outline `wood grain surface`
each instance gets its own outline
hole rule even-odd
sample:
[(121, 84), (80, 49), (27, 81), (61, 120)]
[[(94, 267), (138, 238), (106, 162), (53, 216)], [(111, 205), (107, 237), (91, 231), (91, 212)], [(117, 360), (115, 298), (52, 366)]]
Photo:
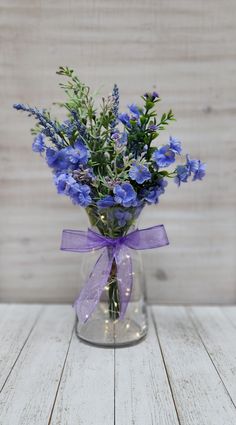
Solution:
[(236, 1), (200, 0), (157, 0), (104, 0), (98, 1), (78, 0), (0, 0), (0, 141), (1, 145), (0, 168), (1, 178), (0, 195), (1, 213), (0, 230), (1, 255), (0, 262), (0, 301), (72, 302), (81, 285), (82, 256), (58, 251), (62, 228), (85, 228), (87, 221), (84, 212), (71, 204), (68, 199), (58, 196), (53, 185), (50, 171), (39, 157), (31, 152), (31, 137), (29, 129), (34, 122), (11, 108), (14, 102), (23, 102), (44, 107), (60, 99), (61, 94), (55, 72), (59, 65), (68, 65), (77, 69), (82, 79), (94, 88), (102, 85), (101, 94), (110, 92), (115, 81), (120, 87), (123, 110), (130, 101), (136, 102), (144, 91), (155, 88), (163, 99), (160, 109), (162, 113), (171, 106), (178, 121), (160, 138), (163, 143), (170, 133), (180, 138), (186, 151), (190, 151), (193, 157), (201, 157), (208, 165), (207, 177), (204, 182), (189, 183), (178, 190), (171, 181), (165, 195), (158, 206), (146, 208), (139, 226), (148, 226), (164, 222), (171, 242), (169, 247), (148, 252), (144, 254), (148, 291), (148, 301), (154, 303), (234, 303), (236, 299), (236, 242), (236, 189), (235, 144), (236, 80), (236, 28), (235, 23)]
[(0, 425), (7, 425), (144, 425), (236, 425), (236, 386), (235, 373), (236, 367), (235, 328), (236, 306), (207, 306), (195, 307), (173, 306), (156, 306), (148, 307), (149, 317), (149, 332), (146, 338), (136, 345), (123, 348), (104, 348), (91, 346), (78, 339), (74, 331), (74, 313), (70, 305), (38, 305), (33, 309), (32, 305), (0, 305), (0, 330), (4, 345), (4, 351), (0, 345), (0, 376), (5, 378), (0, 384)]

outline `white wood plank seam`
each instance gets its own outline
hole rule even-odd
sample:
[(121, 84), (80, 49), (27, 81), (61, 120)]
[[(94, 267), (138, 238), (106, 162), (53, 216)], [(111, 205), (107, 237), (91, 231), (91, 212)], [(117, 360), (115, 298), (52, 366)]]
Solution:
[(230, 392), (229, 392), (225, 383), (213, 360), (202, 338), (194, 321), (189, 312), (191, 310), (194, 317), (194, 313), (191, 307), (185, 307), (188, 317), (192, 324), (203, 346), (213, 366), (223, 385), (234, 407), (236, 408), (236, 406), (231, 396)]
[(54, 409), (56, 402), (58, 394), (60, 388), (61, 382), (63, 375), (67, 360), (70, 348), (73, 335), (73, 334), (75, 331), (75, 324), (72, 329), (71, 336), (69, 341), (68, 348), (66, 352), (65, 358), (61, 372), (57, 388), (53, 403), (53, 404), (50, 415), (48, 423), (48, 425), (52, 424), (51, 423), (52, 418)]
[(156, 324), (153, 312), (152, 307), (150, 307), (151, 313), (151, 319), (153, 322), (157, 339), (160, 349), (160, 351), (164, 367), (168, 382), (175, 409), (177, 417), (177, 419), (180, 425), (181, 425), (179, 414), (177, 407), (176, 401), (174, 396), (172, 387), (171, 383), (167, 366), (165, 360), (164, 355), (160, 341)]
[(21, 355), (22, 352), (34, 329), (44, 309), (44, 307), (42, 306), (32, 325), (28, 334), (24, 341), (22, 346), (10, 370), (1, 388), (0, 389), (0, 393), (1, 393), (5, 386), (16, 364)]

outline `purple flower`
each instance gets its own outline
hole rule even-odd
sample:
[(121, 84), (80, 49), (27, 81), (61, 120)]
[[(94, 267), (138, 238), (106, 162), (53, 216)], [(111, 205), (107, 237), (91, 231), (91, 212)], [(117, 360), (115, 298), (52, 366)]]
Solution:
[(153, 159), (159, 167), (167, 167), (174, 162), (175, 162), (175, 152), (171, 149), (169, 144), (167, 144), (156, 150), (153, 154)]
[(84, 183), (91, 183), (91, 181), (95, 181), (96, 179), (92, 168), (86, 168), (82, 165), (80, 165), (78, 169), (73, 170), (72, 176), (77, 180), (75, 181), (80, 181)]
[(158, 128), (158, 126), (154, 124), (150, 124), (148, 127), (149, 132), (155, 132)]
[(113, 196), (109, 195), (106, 196), (98, 201), (97, 204), (98, 207), (103, 208), (107, 208), (113, 206), (115, 204)]
[(206, 164), (202, 163), (199, 159), (198, 162), (198, 167), (194, 173), (193, 177), (193, 181), (198, 180), (202, 180), (203, 176), (204, 177), (206, 173)]
[(70, 195), (74, 204), (77, 204), (81, 206), (86, 207), (92, 202), (91, 195), (90, 197), (91, 190), (89, 186), (85, 184), (77, 183), (72, 186), (70, 191)]
[(32, 150), (35, 152), (41, 153), (45, 150), (44, 135), (41, 133), (39, 133), (35, 138), (32, 144)]
[(112, 139), (116, 142), (118, 146), (124, 145), (127, 141), (127, 133), (125, 132), (120, 133), (119, 130), (117, 130), (112, 134), (111, 139)]
[(159, 98), (159, 96), (157, 92), (155, 91), (151, 92), (153, 93), (145, 93), (144, 95), (145, 99), (149, 100), (153, 102), (155, 100)]
[(129, 177), (133, 180), (135, 180), (138, 184), (142, 184), (144, 181), (152, 179), (151, 178), (151, 174), (147, 166), (141, 164), (137, 164), (132, 166), (129, 172)]
[(181, 143), (178, 139), (171, 136), (169, 138), (169, 146), (171, 150), (175, 153), (180, 155), (182, 150)]
[(57, 188), (58, 193), (61, 194), (69, 195), (71, 190), (71, 189), (76, 182), (75, 180), (70, 174), (66, 173), (62, 173), (57, 175), (54, 177), (54, 182)]
[(115, 217), (118, 221), (119, 226), (124, 227), (129, 220), (131, 220), (132, 216), (132, 214), (127, 211), (119, 210), (119, 209), (115, 211)]
[(131, 127), (130, 120), (130, 116), (126, 113), (121, 113), (123, 114), (119, 114), (118, 117), (121, 122), (126, 126), (130, 128)]
[(117, 130), (112, 134), (111, 138), (112, 140), (117, 141), (120, 139), (120, 134), (119, 130)]
[(115, 202), (124, 206), (125, 207), (136, 206), (137, 204), (137, 195), (132, 186), (130, 183), (124, 183), (120, 185), (116, 185), (113, 190), (115, 197)]

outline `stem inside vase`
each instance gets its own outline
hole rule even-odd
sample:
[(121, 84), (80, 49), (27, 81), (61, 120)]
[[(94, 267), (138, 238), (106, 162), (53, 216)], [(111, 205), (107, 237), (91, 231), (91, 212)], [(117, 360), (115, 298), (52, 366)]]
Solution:
[[(124, 236), (133, 228), (142, 210), (143, 206), (133, 207), (123, 207), (120, 205), (101, 209), (96, 206), (91, 206), (86, 208), (90, 223), (93, 228), (98, 231), (101, 235), (112, 238), (116, 238)], [(117, 266), (114, 258), (112, 265), (107, 283), (108, 291), (108, 304), (109, 318), (114, 321), (119, 319), (121, 304), (117, 274)]]
[(109, 308), (109, 316), (111, 320), (115, 320), (119, 318), (120, 314), (120, 305), (119, 290), (117, 278), (117, 266), (115, 260), (113, 260), (113, 261), (109, 278), (108, 282), (108, 286)]

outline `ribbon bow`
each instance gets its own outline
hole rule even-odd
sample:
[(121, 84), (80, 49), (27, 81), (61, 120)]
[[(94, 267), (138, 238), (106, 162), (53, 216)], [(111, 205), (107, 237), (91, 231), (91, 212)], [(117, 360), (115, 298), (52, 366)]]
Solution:
[(163, 225), (156, 226), (140, 230), (138, 229), (122, 237), (114, 238), (107, 237), (97, 233), (90, 229), (87, 231), (67, 230), (63, 230), (62, 237), (61, 250), (76, 252), (88, 252), (104, 248), (95, 265), (86, 283), (82, 289), (79, 296), (75, 301), (74, 305), (80, 322), (85, 323), (94, 310), (108, 281), (113, 262), (115, 261), (117, 268), (117, 279), (119, 287), (120, 302), (121, 306), (120, 319), (123, 319), (130, 299), (133, 281), (132, 266), (132, 261), (129, 249), (140, 250), (158, 248), (169, 244), (166, 232)]

